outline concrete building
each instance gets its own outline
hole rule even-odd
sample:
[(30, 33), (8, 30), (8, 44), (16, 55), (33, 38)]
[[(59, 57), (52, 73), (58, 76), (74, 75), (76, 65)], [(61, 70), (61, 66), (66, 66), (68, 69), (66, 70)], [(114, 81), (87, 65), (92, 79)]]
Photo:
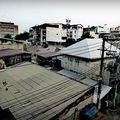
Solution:
[(110, 32), (112, 33), (116, 32), (114, 33), (120, 33), (120, 26), (116, 26), (118, 27), (112, 27), (110, 28)]
[[(61, 51), (62, 55), (63, 53), (63, 58), (61, 60), (61, 66), (66, 69), (78, 72), (83, 73), (92, 78), (96, 78), (94, 77), (99, 74), (100, 65), (102, 49), (102, 39), (85, 39), (72, 45), (66, 48), (63, 48)], [(119, 53), (119, 50), (115, 47), (106, 42), (105, 45), (105, 50), (106, 48), (104, 58), (105, 58), (104, 62), (107, 64), (109, 61), (113, 61), (115, 57), (116, 56), (112, 57), (114, 56), (108, 56), (109, 52), (107, 51), (113, 50), (111, 51), (116, 51), (116, 53)]]
[(52, 24), (50, 23), (46, 23), (44, 24), (32, 27), (30, 30), (30, 35), (32, 35), (32, 39), (34, 39), (38, 41), (40, 41), (41, 45), (42, 43), (47, 41), (48, 42), (55, 42), (57, 43), (62, 42), (60, 43), (65, 42), (66, 38), (66, 30), (65, 25), (64, 25), (61, 23)]
[(111, 30), (107, 27), (106, 23), (104, 26), (90, 26), (92, 27), (89, 26), (88, 28), (84, 28), (84, 33), (89, 32), (91, 37), (95, 38), (99, 38), (99, 34), (104, 33), (109, 33), (110, 31)]
[[(29, 33), (30, 31), (30, 35), (33, 37), (30, 39), (36, 39), (34, 40), (40, 41), (41, 44), (46, 41), (49, 42), (59, 43), (63, 43), (66, 42), (67, 37), (68, 38), (72, 38), (76, 40), (80, 38), (81, 38), (81, 37), (83, 33), (83, 26), (81, 24), (75, 25), (71, 25), (67, 26), (66, 24), (58, 23), (47, 23), (40, 25), (31, 27)], [(68, 34), (70, 35), (67, 35)]]
[(7, 34), (10, 34), (12, 37), (13, 39), (18, 33), (18, 25), (13, 24), (15, 23), (7, 22), (0, 22), (0, 37), (3, 38), (5, 38), (3, 37)]
[(75, 25), (70, 25), (70, 29), (68, 30), (69, 32), (69, 37), (76, 40), (80, 38), (81, 38), (81, 37), (83, 34), (83, 26), (81, 24), (77, 24)]
[(119, 42), (120, 38), (120, 26), (116, 26), (118, 27), (114, 27), (110, 28), (110, 33), (112, 34), (113, 38), (113, 40), (118, 40)]

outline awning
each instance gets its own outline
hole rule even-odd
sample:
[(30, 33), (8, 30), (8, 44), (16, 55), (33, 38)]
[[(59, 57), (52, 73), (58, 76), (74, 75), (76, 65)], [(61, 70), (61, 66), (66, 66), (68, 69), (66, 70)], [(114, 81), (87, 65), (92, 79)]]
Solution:
[[(100, 100), (106, 95), (108, 94), (112, 87), (104, 85), (102, 85), (100, 97)], [(96, 84), (94, 93), (93, 98), (93, 102), (96, 103), (97, 103), (97, 94), (98, 84), (97, 86)]]

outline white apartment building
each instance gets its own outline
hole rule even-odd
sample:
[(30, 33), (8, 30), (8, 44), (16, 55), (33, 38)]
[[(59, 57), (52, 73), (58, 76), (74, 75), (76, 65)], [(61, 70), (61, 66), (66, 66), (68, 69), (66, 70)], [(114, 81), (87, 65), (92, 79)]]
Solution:
[(70, 25), (69, 33), (69, 37), (76, 40), (80, 38), (81, 38), (81, 37), (83, 34), (83, 26), (81, 24), (77, 24), (75, 25)]
[(79, 38), (81, 38), (81, 37), (83, 33), (83, 26), (81, 24), (75, 25), (71, 25), (67, 26), (66, 24), (58, 23), (46, 23), (41, 25), (35, 26), (30, 28), (30, 34), (31, 34), (33, 39), (36, 39), (40, 41), (41, 43), (45, 41), (49, 42), (53, 42), (60, 43), (66, 42), (67, 37), (68, 38), (72, 38), (76, 40)]
[(66, 30), (65, 25), (61, 24), (63, 23), (59, 23), (57, 24), (44, 24), (42, 25), (41, 34), (41, 39), (42, 41), (53, 42), (65, 42), (66, 38)]
[(90, 31), (94, 31), (96, 34), (105, 33), (109, 33), (110, 31), (110, 30), (107, 25), (106, 23), (104, 26), (92, 26), (90, 29)]
[(7, 22), (0, 22), (0, 37), (3, 38), (5, 38), (3, 37), (7, 34), (10, 34), (12, 37), (13, 39), (18, 33), (18, 25), (13, 24), (15, 23)]

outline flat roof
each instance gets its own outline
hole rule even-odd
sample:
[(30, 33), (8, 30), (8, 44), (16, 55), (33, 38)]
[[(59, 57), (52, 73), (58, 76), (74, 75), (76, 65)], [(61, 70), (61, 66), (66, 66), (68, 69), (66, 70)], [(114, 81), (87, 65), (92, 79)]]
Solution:
[(11, 56), (23, 53), (23, 51), (21, 50), (14, 49), (8, 48), (6, 49), (0, 49), (0, 58), (4, 57)]
[(14, 23), (10, 22), (1, 22), (0, 20), (0, 24), (10, 24), (14, 25)]
[[(27, 62), (25, 62), (15, 67), (6, 69), (5, 71), (1, 72), (0, 73), (0, 105), (2, 109), (9, 108), (11, 112), (17, 120), (22, 120), (26, 119), (33, 120), (47, 120), (53, 117), (60, 112), (70, 104), (83, 95), (91, 87), (86, 85), (85, 85), (68, 78), (46, 69), (38, 65)], [(6, 81), (7, 85), (2, 83)], [(5, 89), (8, 88), (8, 90)]]

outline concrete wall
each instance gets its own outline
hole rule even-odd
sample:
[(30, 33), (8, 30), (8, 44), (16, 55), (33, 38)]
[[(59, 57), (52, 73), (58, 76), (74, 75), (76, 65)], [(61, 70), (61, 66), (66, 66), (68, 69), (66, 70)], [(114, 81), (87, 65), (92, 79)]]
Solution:
[(67, 40), (63, 40), (62, 37), (66, 37), (66, 30), (61, 27), (63, 26), (59, 25), (59, 28), (49, 27), (46, 28), (46, 41), (53, 42), (64, 42)]
[(13, 24), (0, 24), (0, 37), (5, 38), (3, 37), (7, 34), (9, 34), (14, 38), (18, 33), (18, 26)]
[(70, 37), (72, 36), (72, 38), (76, 40), (80, 38), (81, 38), (81, 37), (83, 34), (83, 27), (80, 25), (75, 25), (78, 27), (74, 28), (71, 27), (69, 31)]
[[(97, 76), (95, 75), (99, 75), (100, 65), (100, 60), (94, 62), (86, 61), (83, 60), (79, 58), (77, 58), (70, 56), (64, 55), (62, 59), (61, 60), (61, 66), (66, 69), (74, 71), (80, 73), (78, 72), (83, 73), (85, 74), (91, 78), (93, 78)], [(107, 63), (111, 61), (115, 61), (115, 59), (106, 59), (106, 60), (103, 62), (107, 64)]]

